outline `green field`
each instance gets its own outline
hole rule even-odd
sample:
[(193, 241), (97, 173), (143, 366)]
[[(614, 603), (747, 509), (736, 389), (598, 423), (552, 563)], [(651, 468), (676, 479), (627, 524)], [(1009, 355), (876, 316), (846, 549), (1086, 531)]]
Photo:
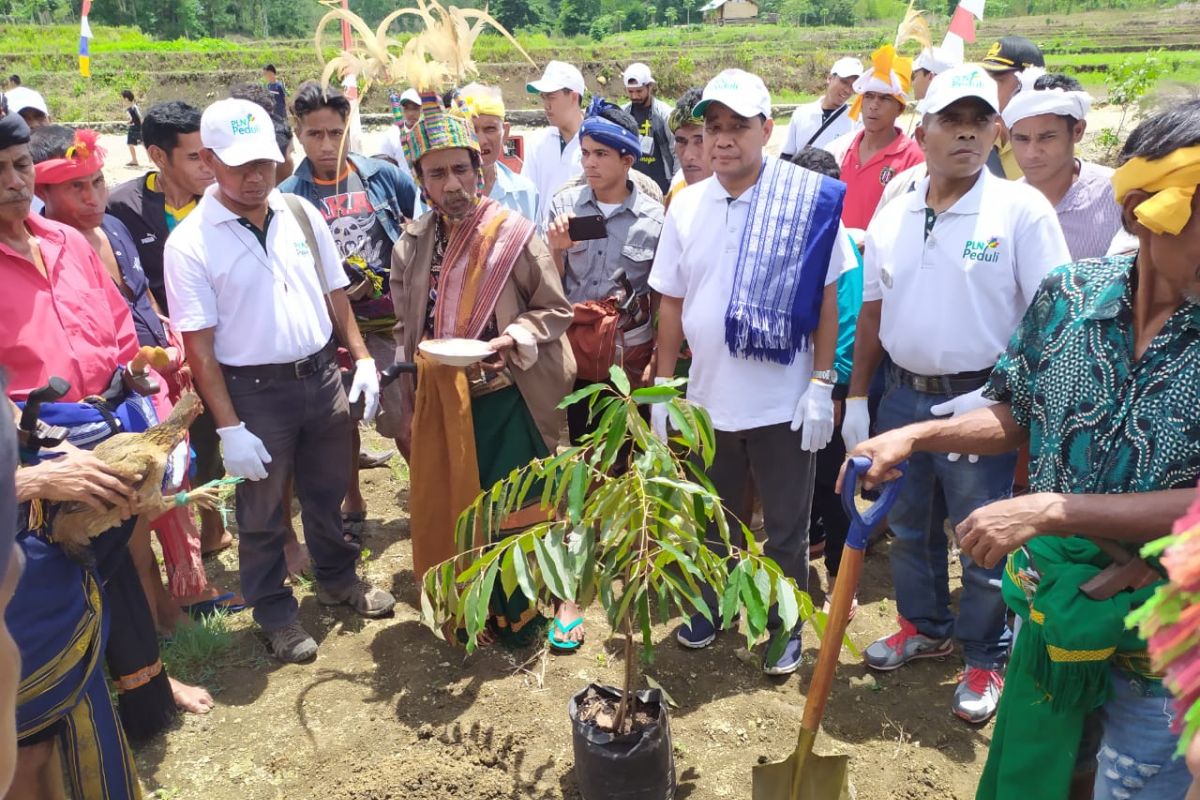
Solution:
[[(146, 104), (176, 96), (201, 105), (222, 94), (230, 83), (257, 79), (260, 64), (271, 60), (291, 87), (320, 73), (320, 62), (312, 40), (234, 41), (215, 39), (159, 41), (131, 28), (96, 26), (92, 49), (93, 78), (80, 78), (76, 65), (77, 27), (8, 25), (0, 28), (0, 72), (21, 74), (26, 84), (44, 91), (58, 119), (65, 121), (102, 121), (122, 118), (119, 90), (131, 87)], [(845, 52), (864, 56), (894, 35), (895, 21), (867, 23), (854, 27), (802, 27), (785, 24), (663, 27), (614, 35), (598, 42), (586, 37), (561, 38), (538, 34), (518, 34), (522, 44), (539, 66), (554, 57), (580, 65), (594, 92), (614, 86), (623, 66), (637, 59), (651, 64), (664, 96), (673, 96), (730, 65), (761, 73), (778, 102), (797, 102), (819, 92), (830, 61)], [(1051, 68), (1076, 75), (1099, 99), (1105, 96), (1104, 78), (1109, 67), (1153, 50), (1166, 67), (1160, 84), (1200, 84), (1200, 7), (1079, 13), (985, 20), (967, 57), (980, 57), (993, 39), (1010, 32), (1026, 35), (1044, 47)], [(474, 50), (483, 80), (501, 85), (512, 108), (531, 106), (523, 85), (538, 68), (525, 62), (515, 48), (498, 36), (484, 35)], [(365, 103), (367, 112), (386, 112), (384, 92), (372, 92)], [(945, 19), (932, 19), (934, 31), (944, 31)]]

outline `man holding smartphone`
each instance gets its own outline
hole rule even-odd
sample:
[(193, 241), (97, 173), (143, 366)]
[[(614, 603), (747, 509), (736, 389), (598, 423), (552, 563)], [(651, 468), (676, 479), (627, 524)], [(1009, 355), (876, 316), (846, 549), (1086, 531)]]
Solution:
[[(648, 379), (647, 370), (653, 350), (653, 329), (650, 323), (650, 301), (649, 274), (665, 214), (662, 204), (641, 193), (629, 176), (641, 150), (637, 124), (629, 113), (601, 99), (594, 100), (579, 132), (585, 183), (563, 189), (553, 198), (548, 235), (551, 251), (562, 278), (567, 297), (576, 307), (577, 323), (585, 305), (617, 298), (622, 302), (636, 298), (621, 315), (623, 362), (634, 378)], [(573, 443), (588, 430), (588, 411), (585, 403), (568, 408), (568, 426)], [(609, 365), (599, 364), (600, 374), (589, 375), (581, 369), (577, 388), (603, 378)], [(577, 361), (587, 362), (587, 354), (577, 353)], [(578, 351), (579, 339), (572, 339)]]

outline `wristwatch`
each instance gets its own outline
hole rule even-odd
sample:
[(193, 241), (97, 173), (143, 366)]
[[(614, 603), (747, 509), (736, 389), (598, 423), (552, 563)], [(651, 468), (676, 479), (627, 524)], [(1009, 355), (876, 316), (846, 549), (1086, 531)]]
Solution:
[(825, 370), (814, 370), (812, 373), (812, 378), (819, 381), (830, 384), (836, 384), (838, 375), (836, 371), (832, 369)]

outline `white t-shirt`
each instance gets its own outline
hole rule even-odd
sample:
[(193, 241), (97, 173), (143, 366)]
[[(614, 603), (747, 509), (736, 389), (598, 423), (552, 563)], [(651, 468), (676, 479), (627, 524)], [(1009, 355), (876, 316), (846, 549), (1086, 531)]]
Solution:
[(991, 368), (1003, 353), (1042, 280), (1050, 270), (1072, 261), (1055, 212), (1044, 196), (1032, 187), (997, 178), (984, 168), (974, 187), (950, 208), (938, 215), (931, 231), (925, 238), (927, 180), (879, 211), (868, 227), (864, 256), (864, 302), (882, 300), (880, 334), (883, 347), (897, 365), (918, 375), (937, 376)]
[(412, 176), (401, 142), (401, 129), (399, 125), (394, 124), (389, 126), (380, 145), (380, 153), (391, 158), (404, 173)]
[[(301, 360), (319, 351), (331, 338), (332, 326), (316, 267), (302, 229), (277, 189), (267, 197), (272, 215), (266, 230), (267, 249), (215, 196), (217, 185), (208, 188), (195, 210), (179, 223), (166, 242), (164, 254), (165, 285), (175, 327), (183, 332), (215, 328), (214, 352), (221, 365), (238, 366), (286, 363)], [(344, 288), (348, 283), (339, 252), (325, 221), (312, 205), (301, 199), (318, 247), (320, 260), (330, 289)]]
[[(687, 399), (704, 407), (710, 413), (715, 429), (737, 431), (789, 422), (812, 375), (812, 351), (799, 352), (791, 365), (734, 357), (726, 346), (724, 316), (733, 292), (738, 250), (749, 213), (752, 189), (733, 200), (714, 175), (677, 193), (668, 211), (649, 280), (650, 287), (662, 294), (683, 299), (682, 318), (684, 333), (693, 355), (687, 387)], [(826, 285), (835, 282), (843, 270), (858, 265), (841, 224), (826, 276)]]
[[(785, 155), (799, 154), (824, 122), (824, 112), (820, 99), (800, 106), (793, 112), (788, 129), (786, 142), (781, 151)], [(855, 132), (861, 126), (849, 117), (849, 109), (844, 109), (821, 133), (812, 143), (812, 147), (823, 147), (844, 134)]]
[(538, 209), (535, 221), (541, 227), (545, 227), (554, 195), (567, 183), (582, 173), (580, 146), (578, 133), (562, 148), (562, 135), (556, 127), (547, 127), (537, 136), (527, 153), (521, 174), (533, 183), (538, 193)]

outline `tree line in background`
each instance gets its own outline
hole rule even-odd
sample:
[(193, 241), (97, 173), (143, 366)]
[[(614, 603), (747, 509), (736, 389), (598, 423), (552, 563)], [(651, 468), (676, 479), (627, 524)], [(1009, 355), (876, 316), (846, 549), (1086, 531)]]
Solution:
[[(97, 24), (136, 26), (149, 35), (163, 39), (213, 37), (277, 38), (307, 38), (325, 9), (314, 0), (94, 0), (89, 20)], [(572, 36), (589, 35), (598, 40), (612, 33), (699, 22), (703, 0), (480, 0), (452, 0), (462, 7), (487, 7), (509, 30), (538, 31)], [(783, 21), (804, 25), (853, 25), (861, 20), (898, 16), (904, 4), (898, 0), (760, 0), (760, 12), (778, 14)], [(1070, 12), (1074, 10), (1172, 5), (1173, 0), (988, 0), (988, 16)], [(49, 24), (77, 22), (82, 0), (0, 0), (0, 22)], [(349, 7), (372, 25), (409, 0), (350, 0)], [(950, 15), (958, 0), (927, 0), (921, 4), (935, 14)], [(398, 20), (394, 28), (402, 32), (412, 21)]]

